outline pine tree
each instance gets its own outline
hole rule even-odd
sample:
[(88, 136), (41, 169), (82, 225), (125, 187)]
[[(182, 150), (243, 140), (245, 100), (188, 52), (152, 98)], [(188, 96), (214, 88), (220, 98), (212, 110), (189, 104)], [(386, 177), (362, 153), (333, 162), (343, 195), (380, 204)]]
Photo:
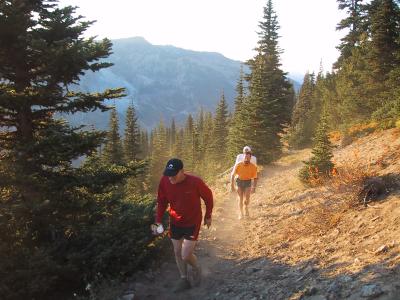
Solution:
[(207, 112), (205, 115), (204, 121), (203, 142), (201, 149), (202, 148), (204, 152), (204, 157), (205, 161), (207, 161), (211, 160), (213, 148), (213, 142), (214, 122), (213, 117), (211, 112)]
[(199, 143), (198, 149), (199, 153), (198, 157), (202, 164), (203, 163), (204, 163), (205, 154), (204, 150), (204, 140), (205, 120), (205, 116), (203, 108), (201, 108), (198, 114), (196, 121), (196, 127), (198, 135)]
[(400, 10), (398, 1), (388, 0), (373, 0), (368, 6), (368, 17), (370, 25), (370, 29), (371, 47), (368, 53), (368, 60), (372, 67), (375, 81), (380, 82), (387, 79), (387, 75), (397, 66), (399, 66), (400, 62), (397, 56), (400, 50)]
[(246, 137), (246, 132), (244, 129), (244, 119), (242, 110), (246, 109), (244, 80), (244, 76), (243, 67), (241, 66), (240, 74), (239, 79), (237, 83), (236, 90), (235, 107), (231, 124), (230, 122), (228, 137), (228, 157), (232, 158), (232, 162), (235, 159), (236, 155), (242, 151), (243, 146), (247, 144)]
[(197, 127), (198, 126), (195, 126), (192, 135), (192, 143), (191, 147), (192, 151), (192, 159), (193, 157), (192, 166), (193, 172), (197, 173), (198, 175), (201, 170), (201, 160), (200, 141), (200, 133)]
[(273, 9), (272, 1), (268, 0), (266, 7), (264, 7), (264, 13), (263, 20), (260, 24), (261, 32), (259, 32), (259, 38), (256, 57), (248, 62), (251, 72), (249, 79), (249, 102), (244, 117), (248, 141), (257, 157), (260, 163), (267, 163), (271, 161), (281, 153), (281, 144), (280, 137), (290, 120), (293, 100), (293, 89), (284, 72), (280, 68), (280, 50), (278, 44), (278, 32), (279, 26), (277, 21), (277, 17)]
[(133, 106), (129, 106), (126, 113), (126, 123), (124, 139), (123, 143), (124, 147), (124, 155), (127, 162), (131, 161), (135, 161), (139, 159), (141, 152), (140, 143), (141, 145), (140, 138), (140, 130), (137, 119), (135, 109)]
[(306, 73), (303, 80), (303, 83), (300, 89), (297, 102), (293, 111), (290, 132), (289, 145), (294, 148), (301, 148), (305, 147), (309, 145), (314, 134), (314, 105), (315, 89), (314, 74)]
[(109, 130), (107, 134), (107, 137), (103, 153), (104, 158), (108, 163), (115, 164), (122, 164), (123, 160), (123, 153), (121, 140), (119, 132), (119, 122), (117, 113), (115, 108), (113, 108), (110, 113)]
[(194, 120), (191, 114), (189, 114), (187, 119), (185, 123), (183, 141), (183, 160), (185, 163), (185, 169), (189, 171), (193, 171), (194, 169), (194, 165), (193, 138), (195, 129)]
[[(381, 114), (383, 106), (390, 106), (394, 98), (391, 92), (396, 76), (394, 71), (399, 65), (399, 57), (400, 41), (400, 20), (399, 5), (394, 1), (386, 0), (384, 1), (372, 1), (368, 4), (360, 5), (361, 1), (356, 1), (353, 5), (358, 5), (357, 24), (352, 27), (357, 27), (357, 41), (348, 47), (352, 51), (343, 59), (338, 61), (340, 68), (336, 75), (336, 83), (337, 101), (332, 98), (331, 102), (338, 102), (337, 109), (340, 116), (342, 127), (347, 127), (354, 123), (368, 121), (373, 113)], [(350, 17), (341, 23), (349, 22)], [(335, 104), (329, 106), (333, 108)]]
[(175, 146), (176, 140), (177, 131), (176, 128), (175, 119), (173, 118), (171, 122), (170, 132), (169, 139), (169, 150), (170, 156), (172, 156), (173, 150)]
[[(92, 184), (97, 178), (89, 169), (73, 166), (72, 161), (95, 152), (105, 139), (105, 133), (80, 127), (72, 127), (59, 115), (96, 110), (105, 111), (109, 109), (102, 101), (122, 97), (123, 89), (112, 89), (97, 93), (90, 93), (69, 91), (68, 86), (79, 82), (79, 77), (87, 72), (100, 70), (111, 65), (103, 61), (111, 52), (111, 42), (106, 39), (97, 42), (94, 38), (84, 38), (83, 34), (92, 23), (74, 16), (75, 9), (71, 7), (58, 8), (55, 1), (0, 1), (0, 126), (1, 130), (0, 137), (1, 158), (0, 165), (0, 187), (2, 198), (0, 213), (0, 248), (2, 280), (7, 283), (6, 293), (1, 296), (10, 299), (9, 290), (15, 299), (47, 299), (53, 289), (63, 287), (73, 291), (87, 280), (93, 280), (91, 270), (93, 266), (88, 260), (84, 261), (82, 252), (84, 233), (104, 220), (114, 206), (112, 192), (114, 184), (121, 182), (129, 173), (126, 168), (110, 171), (99, 185)], [(109, 198), (105, 198), (103, 193), (107, 188)], [(65, 257), (75, 257), (71, 261)], [(35, 285), (30, 284), (35, 277)]]
[(167, 143), (167, 138), (165, 125), (161, 119), (158, 126), (153, 132), (151, 158), (150, 173), (151, 179), (150, 181), (154, 191), (163, 172), (165, 165), (169, 158)]
[(174, 157), (182, 159), (184, 158), (184, 130), (185, 129), (181, 128), (177, 131), (176, 135), (174, 147), (171, 157)]
[(304, 162), (305, 166), (300, 170), (299, 175), (301, 181), (307, 184), (314, 183), (318, 183), (320, 179), (325, 177), (329, 177), (333, 169), (334, 165), (331, 160), (333, 156), (333, 147), (329, 139), (328, 132), (328, 126), (326, 112), (321, 117), (320, 123), (317, 128), (314, 140), (314, 145), (312, 151), (312, 156), (309, 161)]
[(347, 30), (347, 34), (341, 39), (341, 44), (337, 47), (340, 51), (340, 55), (335, 65), (336, 68), (340, 68), (340, 67), (345, 60), (352, 55), (352, 50), (360, 44), (361, 40), (361, 36), (363, 32), (365, 32), (366, 25), (365, 22), (365, 5), (362, 4), (363, 0), (337, 0), (340, 10), (346, 10), (349, 16), (339, 22), (336, 28), (338, 30)]
[(227, 165), (226, 158), (227, 154), (226, 152), (227, 148), (228, 126), (228, 108), (227, 103), (225, 99), (224, 93), (222, 93), (221, 97), (216, 109), (214, 120), (213, 125), (214, 123), (213, 129), (212, 140), (213, 138), (212, 144), (213, 160), (221, 167), (226, 167)]
[(147, 130), (143, 129), (140, 133), (140, 144), (141, 154), (139, 155), (139, 159), (144, 159), (149, 156), (149, 135)]

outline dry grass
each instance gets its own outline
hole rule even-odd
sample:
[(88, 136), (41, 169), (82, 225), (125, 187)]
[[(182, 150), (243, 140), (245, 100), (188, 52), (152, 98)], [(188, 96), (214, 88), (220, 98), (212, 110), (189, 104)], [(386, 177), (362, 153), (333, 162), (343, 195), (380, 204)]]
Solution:
[(349, 128), (348, 131), (349, 135), (353, 136), (357, 136), (358, 134), (368, 132), (372, 132), (379, 128), (379, 124), (377, 122), (373, 121), (373, 122), (361, 124), (356, 124)]
[(336, 130), (337, 131), (333, 131), (329, 133), (329, 138), (332, 143), (336, 145), (337, 144), (339, 144), (341, 139), (342, 139), (342, 134), (341, 132)]
[(290, 165), (294, 163), (298, 163), (305, 160), (309, 159), (309, 158), (311, 154), (311, 149), (305, 149), (301, 150), (291, 150), (284, 154), (286, 155), (282, 157), (276, 163), (284, 166)]
[(304, 214), (293, 220), (291, 225), (288, 226), (285, 234), (287, 238), (292, 239), (298, 236), (305, 235), (322, 235), (336, 227), (341, 220), (343, 216), (348, 210), (357, 208), (361, 203), (359, 198), (359, 194), (363, 187), (363, 183), (367, 178), (376, 176), (377, 172), (372, 169), (370, 164), (366, 166), (362, 166), (357, 162), (361, 161), (357, 157), (357, 152), (355, 152), (354, 157), (345, 164), (338, 167), (333, 170), (329, 177), (318, 182), (319, 186), (323, 185), (319, 190), (320, 192), (317, 198), (313, 199), (312, 203), (308, 203), (308, 207), (304, 210)]
[(285, 239), (289, 240), (293, 240), (305, 235), (308, 236), (318, 236), (324, 234), (336, 226), (340, 222), (343, 212), (343, 208), (339, 205), (328, 205), (324, 202), (319, 202), (308, 208), (308, 210), (303, 215), (297, 218), (292, 220), (286, 228), (284, 232)]

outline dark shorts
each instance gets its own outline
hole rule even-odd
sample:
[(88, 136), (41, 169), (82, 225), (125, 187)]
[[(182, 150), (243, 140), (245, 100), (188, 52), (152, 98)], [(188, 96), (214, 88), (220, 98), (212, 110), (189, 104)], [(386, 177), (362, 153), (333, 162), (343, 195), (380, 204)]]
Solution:
[(170, 230), (169, 234), (171, 239), (179, 240), (183, 238), (187, 240), (192, 240), (196, 241), (198, 237), (200, 228), (200, 223), (199, 225), (195, 225), (188, 227), (179, 227), (171, 223), (170, 226)]
[(238, 187), (244, 190), (245, 189), (251, 187), (251, 180), (241, 180), (238, 178), (237, 177), (236, 182)]

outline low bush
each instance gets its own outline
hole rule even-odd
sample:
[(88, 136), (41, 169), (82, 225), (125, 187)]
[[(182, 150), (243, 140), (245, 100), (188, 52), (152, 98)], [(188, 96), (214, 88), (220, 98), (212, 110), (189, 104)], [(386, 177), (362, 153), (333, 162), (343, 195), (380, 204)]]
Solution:
[(82, 295), (89, 292), (84, 289), (89, 285), (95, 285), (105, 279), (110, 278), (116, 279), (125, 277), (146, 266), (152, 259), (160, 248), (162, 243), (162, 238), (153, 238), (149, 228), (154, 219), (154, 212), (155, 202), (149, 195), (125, 200), (121, 200), (106, 210), (104, 204), (93, 205), (91, 217), (92, 221), (75, 219), (75, 228), (69, 232), (68, 228), (61, 234), (57, 234), (51, 242), (38, 244), (20, 236), (10, 228), (8, 237), (3, 235), (0, 245), (0, 275), (2, 279), (0, 283), (0, 293), (3, 299), (13, 300), (22, 299), (70, 299), (74, 293)]

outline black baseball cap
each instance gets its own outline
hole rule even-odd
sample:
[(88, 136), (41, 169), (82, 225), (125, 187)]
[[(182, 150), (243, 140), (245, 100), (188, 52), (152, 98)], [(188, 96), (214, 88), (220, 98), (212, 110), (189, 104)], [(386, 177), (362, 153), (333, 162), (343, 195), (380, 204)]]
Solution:
[(172, 159), (170, 159), (167, 163), (163, 174), (165, 175), (163, 176), (175, 176), (182, 168), (183, 170), (183, 163), (180, 159), (174, 158)]

